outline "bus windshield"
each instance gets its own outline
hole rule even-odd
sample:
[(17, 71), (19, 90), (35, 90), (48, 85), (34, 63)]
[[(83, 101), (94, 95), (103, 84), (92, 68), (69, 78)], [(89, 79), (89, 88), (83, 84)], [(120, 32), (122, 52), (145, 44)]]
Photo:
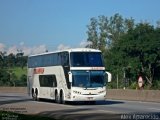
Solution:
[(104, 86), (106, 81), (105, 78), (105, 72), (103, 71), (72, 71), (73, 78), (72, 85), (73, 87), (77, 87), (90, 88), (98, 87), (102, 87)]
[(74, 67), (103, 67), (103, 63), (101, 53), (99, 52), (72, 52), (71, 55), (71, 66)]

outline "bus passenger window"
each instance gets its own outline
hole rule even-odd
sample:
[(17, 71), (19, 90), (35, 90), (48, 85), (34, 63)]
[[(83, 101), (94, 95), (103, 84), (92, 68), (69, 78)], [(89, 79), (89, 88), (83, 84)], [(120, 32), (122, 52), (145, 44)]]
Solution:
[(39, 78), (40, 87), (57, 87), (57, 85), (56, 76), (54, 75), (40, 75)]

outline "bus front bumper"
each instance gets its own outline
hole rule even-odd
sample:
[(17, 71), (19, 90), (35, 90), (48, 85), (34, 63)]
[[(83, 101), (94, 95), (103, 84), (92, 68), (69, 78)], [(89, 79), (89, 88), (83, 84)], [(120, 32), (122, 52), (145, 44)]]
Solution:
[(73, 94), (71, 97), (71, 101), (99, 101), (107, 99), (106, 98), (106, 92), (105, 94), (91, 95), (81, 95)]

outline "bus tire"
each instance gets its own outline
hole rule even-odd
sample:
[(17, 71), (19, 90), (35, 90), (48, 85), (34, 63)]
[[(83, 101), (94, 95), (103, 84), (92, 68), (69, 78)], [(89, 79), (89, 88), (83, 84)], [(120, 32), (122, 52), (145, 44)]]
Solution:
[(60, 96), (60, 104), (65, 104), (64, 95), (63, 91), (61, 89)]
[(34, 89), (32, 87), (32, 99), (34, 96)]
[(34, 101), (37, 101), (37, 96), (35, 92), (34, 92), (32, 96), (34, 97), (32, 97)]
[(56, 90), (55, 95), (55, 102), (58, 103), (59, 103), (59, 101), (58, 92)]
[(33, 99), (34, 101), (38, 101), (39, 100), (38, 97), (38, 89), (36, 88), (34, 93), (33, 94)]

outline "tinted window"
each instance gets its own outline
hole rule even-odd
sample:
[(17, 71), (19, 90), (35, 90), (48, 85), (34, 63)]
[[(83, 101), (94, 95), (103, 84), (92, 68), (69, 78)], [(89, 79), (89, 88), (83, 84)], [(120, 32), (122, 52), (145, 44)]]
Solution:
[(40, 75), (39, 78), (40, 87), (57, 87), (57, 85), (56, 76), (54, 75)]
[(105, 77), (105, 71), (85, 71), (81, 70), (83, 71), (72, 71), (73, 77), (72, 86), (79, 87), (89, 88), (96, 87), (103, 87), (105, 84), (105, 80), (106, 82)]
[(93, 66), (98, 67), (102, 67), (103, 65), (101, 54), (100, 52), (72, 52), (71, 55), (71, 65), (75, 67), (91, 67)]
[(30, 68), (39, 67), (54, 66), (61, 65), (66, 66), (68, 65), (69, 67), (69, 56), (68, 52), (62, 52), (60, 53), (55, 53), (43, 55), (29, 57), (28, 62), (28, 67)]
[(61, 53), (61, 59), (60, 57), (61, 61), (61, 65), (65, 66), (69, 66), (69, 56), (68, 52), (63, 52), (65, 53)]

